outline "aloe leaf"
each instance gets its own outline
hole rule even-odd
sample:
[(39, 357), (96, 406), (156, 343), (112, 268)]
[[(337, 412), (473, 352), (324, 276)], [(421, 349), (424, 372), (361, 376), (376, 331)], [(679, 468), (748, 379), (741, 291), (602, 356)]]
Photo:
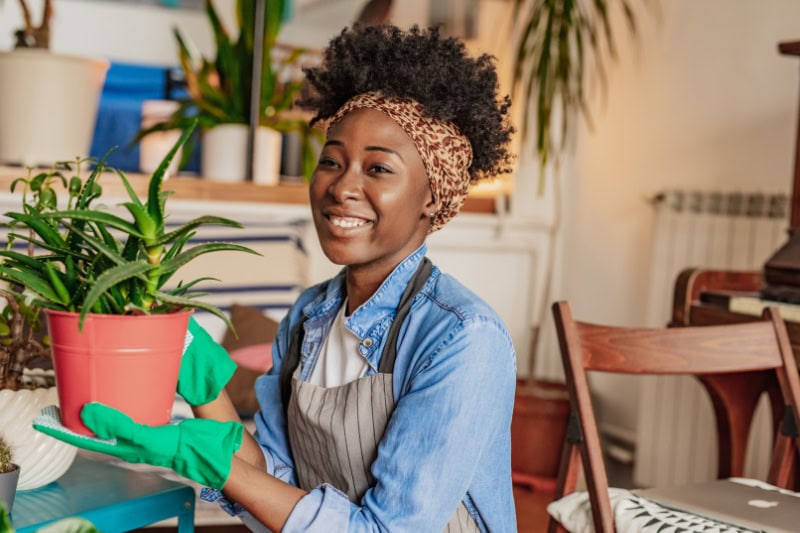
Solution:
[(122, 258), (126, 261), (134, 261), (137, 257), (140, 251), (141, 251), (142, 241), (141, 239), (135, 236), (129, 236), (125, 243), (121, 254)]
[[(27, 242), (35, 247), (41, 248), (53, 252), (54, 259), (71, 255), (79, 259), (85, 259), (88, 257), (81, 254), (81, 250), (70, 250), (66, 245), (58, 246), (53, 246), (46, 242), (38, 240), (27, 235), (11, 233), (7, 236), (11, 239), (18, 239), (22, 241)], [(40, 259), (46, 256), (36, 256), (36, 259)]]
[(156, 267), (144, 261), (138, 261), (130, 263), (125, 263), (105, 271), (96, 279), (85, 297), (79, 320), (79, 329), (81, 329), (86, 316), (90, 311), (94, 305), (111, 287), (128, 279), (135, 277), (141, 276)]
[[(71, 224), (67, 223), (65, 224), (82, 237), (87, 245), (107, 259), (112, 265), (123, 265), (127, 263), (120, 257), (119, 250), (109, 247), (103, 242), (89, 235), (84, 231), (73, 228)], [(95, 261), (100, 261), (100, 258), (96, 258)]]
[(178, 238), (182, 235), (202, 225), (216, 225), (237, 228), (243, 227), (240, 223), (230, 219), (211, 215), (206, 215), (191, 220), (178, 228), (170, 232), (163, 235), (154, 242), (153, 245), (161, 244), (165, 244)]
[(166, 261), (179, 254), (183, 249), (187, 243), (197, 232), (189, 231), (184, 233), (176, 238), (174, 243), (169, 248), (164, 255), (161, 262)]
[(150, 244), (155, 238), (159, 229), (157, 224), (150, 215), (145, 207), (141, 203), (127, 202), (122, 205), (132, 214), (138, 228), (141, 233), (146, 244)]
[(131, 185), (124, 172), (118, 169), (114, 168), (113, 172), (117, 174), (120, 179), (130, 198), (132, 203), (136, 205), (143, 206), (143, 205), (138, 195), (135, 191)]
[(192, 134), (196, 126), (196, 121), (190, 127), (183, 131), (180, 137), (161, 162), (151, 177), (149, 182), (148, 201), (147, 205), (149, 214), (157, 226), (163, 225), (164, 221), (164, 207), (160, 201), (160, 195), (167, 170), (172, 160), (177, 152), (185, 143)]
[(115, 149), (116, 148), (110, 148), (97, 163), (94, 168), (89, 177), (84, 184), (78, 197), (76, 204), (76, 209), (87, 209), (94, 196), (94, 185), (104, 170), (106, 160)]
[(60, 276), (63, 275), (49, 262), (45, 264), (45, 269), (51, 286), (58, 297), (58, 302), (67, 307), (70, 300), (70, 295), (63, 281)]
[(216, 316), (223, 320), (227, 326), (233, 330), (233, 326), (228, 317), (217, 307), (189, 297), (172, 295), (164, 292), (156, 292), (156, 299), (161, 302), (174, 305), (180, 307), (189, 307), (203, 310)]
[(22, 270), (10, 269), (4, 266), (0, 266), (0, 278), (13, 283), (18, 283), (35, 292), (53, 305), (60, 307), (60, 298), (47, 279), (38, 275), (33, 272)]
[(44, 273), (41, 257), (33, 258), (27, 255), (10, 250), (0, 250), (0, 257), (6, 257), (22, 265), (27, 269), (28, 269)]
[(220, 282), (220, 280), (216, 278), (210, 277), (202, 277), (187, 283), (182, 283), (177, 287), (164, 291), (170, 294), (177, 295), (185, 293), (189, 291), (193, 287), (198, 284), (202, 282), (209, 281)]
[(74, 261), (71, 256), (67, 256), (64, 261), (65, 269), (65, 278), (68, 289), (74, 296), (78, 292), (75, 290), (78, 284), (77, 274)]
[[(33, 215), (21, 213), (10, 212), (5, 214), (8, 217), (22, 223), (32, 230), (44, 240), (49, 246), (57, 248), (62, 248), (66, 246), (66, 242), (59, 232), (55, 229), (46, 221), (41, 219), (38, 213)], [(19, 237), (25, 237), (20, 234)]]
[(261, 256), (261, 254), (247, 247), (233, 243), (221, 242), (213, 242), (200, 244), (191, 248), (172, 258), (168, 261), (163, 262), (160, 266), (160, 271), (163, 273), (173, 272), (199, 256), (207, 253), (221, 251), (239, 251)]
[[(103, 211), (74, 209), (74, 210), (54, 211), (40, 214), (40, 216), (50, 219), (56, 220), (62, 223), (66, 220), (76, 221), (93, 222), (106, 225), (119, 230), (127, 234), (135, 235), (140, 238), (145, 237), (136, 226), (122, 218), (113, 214)], [(73, 224), (74, 227), (80, 227), (79, 225)]]

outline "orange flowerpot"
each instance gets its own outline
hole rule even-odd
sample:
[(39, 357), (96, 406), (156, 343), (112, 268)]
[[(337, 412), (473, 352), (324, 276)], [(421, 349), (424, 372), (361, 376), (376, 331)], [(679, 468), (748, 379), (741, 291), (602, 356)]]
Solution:
[(169, 423), (190, 312), (140, 316), (91, 314), (87, 315), (82, 330), (78, 330), (79, 314), (75, 313), (46, 310), (62, 420), (66, 427), (80, 434), (93, 435), (80, 419), (80, 410), (87, 402), (99, 402), (123, 411), (137, 422), (150, 425), (161, 425)]
[(512, 451), (511, 456), (513, 478), (517, 483), (544, 490), (554, 490), (569, 419), (570, 405), (566, 386), (562, 383), (540, 380), (527, 381), (518, 379), (511, 428)]

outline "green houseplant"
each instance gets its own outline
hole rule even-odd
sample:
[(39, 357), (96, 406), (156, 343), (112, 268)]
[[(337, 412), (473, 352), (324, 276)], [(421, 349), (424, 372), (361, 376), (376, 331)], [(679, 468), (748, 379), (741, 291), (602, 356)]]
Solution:
[[(514, 20), (519, 33), (514, 49), (514, 82), (519, 85), (523, 111), (523, 137), (527, 138), (535, 131), (535, 147), (542, 169), (553, 159), (565, 142), (575, 115), (582, 114), (589, 119), (584, 88), (585, 71), (594, 69), (602, 82), (604, 78), (604, 59), (606, 54), (612, 58), (616, 57), (614, 34), (610, 11), (614, 4), (619, 5), (631, 31), (636, 31), (636, 16), (630, 0), (594, 0), (587, 2), (580, 0), (514, 0)], [(552, 126), (555, 109), (560, 109), (560, 129), (554, 131)], [(544, 172), (540, 172), (539, 187), (540, 193), (544, 186)], [(528, 116), (535, 113), (535, 129), (530, 126)]]
[[(139, 132), (137, 140), (153, 132), (184, 128), (196, 119), (204, 132), (202, 174), (211, 178), (232, 180), (241, 179), (242, 166), (246, 156), (245, 144), (253, 93), (254, 59), (256, 36), (255, 11), (257, 3), (253, 0), (237, 0), (235, 5), (238, 34), (234, 37), (223, 24), (212, 0), (205, 0), (205, 12), (213, 33), (216, 51), (216, 58), (198, 57), (190, 40), (177, 29), (173, 30), (178, 47), (180, 62), (189, 95), (168, 119)], [(287, 133), (294, 132), (299, 134), (303, 150), (303, 173), (309, 177), (315, 163), (314, 141), (320, 139), (320, 134), (309, 127), (307, 119), (290, 112), (294, 102), (303, 87), (302, 77), (298, 76), (301, 60), (305, 53), (305, 49), (280, 46), (277, 41), (287, 3), (283, 0), (267, 0), (265, 8), (260, 87), (260, 106), (257, 136), (269, 136), (271, 132)], [(221, 169), (211, 161), (217, 151), (215, 133), (229, 132), (234, 134), (218, 142), (224, 143), (220, 151), (231, 154), (237, 160), (226, 164)], [(272, 164), (280, 163), (280, 135), (277, 134), (278, 149), (270, 158)], [(240, 145), (238, 150), (231, 148), (229, 138), (235, 138)], [(276, 167), (274, 178), (263, 178), (263, 183), (274, 183), (278, 172)], [(254, 170), (254, 181), (258, 181), (259, 168)], [(259, 165), (257, 152), (255, 165)]]
[[(0, 434), (6, 435), (7, 442), (17, 450), (15, 461), (21, 468), (18, 483), (18, 490), (29, 490), (38, 488), (58, 479), (72, 465), (77, 449), (34, 430), (31, 423), (44, 406), (58, 403), (49, 344), (49, 340), (40, 307), (25, 300), (21, 293), (22, 287), (17, 285), (0, 291), (0, 296), (5, 306), (0, 313)], [(41, 175), (27, 181), (25, 199), (40, 210), (55, 208), (55, 195), (50, 180)], [(27, 251), (31, 256), (34, 251), (31, 244)], [(27, 186), (33, 181), (36, 191)], [(9, 241), (9, 248), (14, 247), (13, 243)]]
[(12, 509), (17, 488), (17, 483), (20, 472), (20, 467), (14, 463), (13, 458), (12, 450), (10, 446), (0, 434), (0, 502), (3, 503), (10, 513)]
[[(203, 254), (221, 251), (256, 252), (234, 243), (213, 242), (191, 245), (190, 240), (199, 226), (210, 224), (241, 227), (237, 222), (212, 215), (198, 217), (172, 230), (166, 223), (166, 202), (169, 192), (162, 190), (166, 171), (176, 153), (194, 131), (189, 127), (150, 177), (146, 201), (139, 198), (123, 172), (115, 171), (130, 198), (122, 204), (126, 218), (95, 202), (104, 195), (99, 180), (108, 174), (102, 159), (84, 182), (77, 174), (68, 180), (60, 171), (13, 182), (12, 188), (23, 183), (38, 189), (56, 179), (68, 190), (67, 208), (58, 207), (57, 199), (48, 193), (47, 207), (23, 200), (21, 211), (6, 213), (14, 225), (9, 237), (32, 244), (40, 251), (32, 256), (12, 249), (1, 250), (0, 279), (24, 286), (24, 296), (31, 304), (44, 309), (51, 338), (59, 400), (65, 425), (74, 430), (88, 433), (80, 421), (80, 408), (88, 401), (101, 401), (122, 410), (144, 423), (165, 423), (169, 418), (190, 310), (199, 309), (218, 316), (231, 326), (223, 311), (198, 299), (202, 294), (191, 289), (206, 277), (166, 288), (178, 269)], [(103, 377), (95, 364), (107, 369), (112, 363), (125, 365)], [(147, 346), (163, 332), (163, 345)], [(144, 360), (133, 359), (134, 353), (142, 356)]]

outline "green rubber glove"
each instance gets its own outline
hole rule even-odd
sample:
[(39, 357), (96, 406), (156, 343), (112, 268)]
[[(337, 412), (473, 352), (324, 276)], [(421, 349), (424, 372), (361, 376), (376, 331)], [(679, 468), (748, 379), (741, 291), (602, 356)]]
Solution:
[(221, 489), (229, 476), (233, 456), (242, 444), (243, 426), (236, 422), (222, 422), (205, 419), (186, 419), (176, 424), (160, 426), (149, 426), (137, 423), (120, 411), (99, 403), (88, 403), (82, 408), (81, 417), (85, 425), (95, 433), (97, 437), (80, 435), (69, 430), (61, 424), (58, 406), (46, 406), (32, 424), (35, 429), (72, 445), (92, 451), (108, 454), (132, 463), (143, 463), (170, 468), (179, 474), (209, 487)]
[(221, 346), (191, 317), (189, 323), (179, 375), (177, 391), (190, 405), (195, 406), (203, 405), (216, 399), (221, 391), (231, 378), (237, 366), (225, 349)]

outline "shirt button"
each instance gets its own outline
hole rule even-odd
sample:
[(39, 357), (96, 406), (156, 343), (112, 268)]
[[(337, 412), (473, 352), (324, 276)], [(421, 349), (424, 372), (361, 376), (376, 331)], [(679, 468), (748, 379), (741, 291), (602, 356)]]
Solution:
[(371, 338), (367, 338), (362, 341), (362, 345), (367, 348), (371, 347), (373, 343), (373, 341)]

